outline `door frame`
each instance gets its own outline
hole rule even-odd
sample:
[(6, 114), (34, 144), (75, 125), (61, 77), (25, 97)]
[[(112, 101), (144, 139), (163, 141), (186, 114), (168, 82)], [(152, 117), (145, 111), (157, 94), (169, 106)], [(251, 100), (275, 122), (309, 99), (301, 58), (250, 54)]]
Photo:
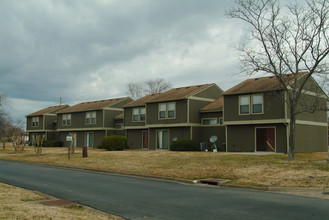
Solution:
[[(168, 129), (156, 129), (156, 134), (155, 136), (156, 140), (155, 144), (156, 142), (156, 150), (170, 150), (170, 130)], [(160, 131), (164, 132), (162, 131), (168, 131), (168, 149), (162, 149), (158, 148), (158, 132)]]
[[(276, 130), (276, 126), (266, 126), (264, 127), (255, 127), (254, 139), (255, 141), (255, 152), (275, 152), (276, 154), (277, 150), (277, 143), (276, 138), (277, 140)], [(269, 128), (273, 128), (274, 130), (274, 141), (275, 151), (257, 151), (257, 129), (267, 129)]]
[[(146, 149), (149, 150), (149, 135), (150, 137), (149, 132), (148, 130), (143, 130), (142, 133), (142, 149)], [(144, 134), (147, 133), (147, 148), (144, 148)]]
[[(93, 146), (94, 144), (94, 132), (85, 132), (86, 135), (84, 136), (86, 137), (85, 140), (86, 141), (85, 144), (86, 142), (85, 146), (88, 147), (95, 147)], [(88, 134), (92, 134), (92, 146), (88, 146)]]

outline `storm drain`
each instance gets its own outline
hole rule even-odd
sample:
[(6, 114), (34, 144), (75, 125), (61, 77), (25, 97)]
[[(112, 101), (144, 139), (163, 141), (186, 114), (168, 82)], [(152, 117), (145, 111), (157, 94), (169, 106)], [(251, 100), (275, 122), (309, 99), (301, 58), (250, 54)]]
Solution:
[(214, 185), (223, 185), (230, 181), (231, 180), (223, 179), (217, 179), (213, 178), (209, 178), (207, 179), (201, 179), (199, 182), (203, 184)]

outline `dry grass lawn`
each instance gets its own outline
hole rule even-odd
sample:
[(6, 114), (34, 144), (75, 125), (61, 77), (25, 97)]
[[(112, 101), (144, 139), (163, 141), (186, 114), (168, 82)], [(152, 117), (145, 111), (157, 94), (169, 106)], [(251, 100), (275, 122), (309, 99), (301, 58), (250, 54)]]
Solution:
[(230, 179), (232, 184), (266, 186), (313, 187), (329, 187), (329, 164), (325, 162), (329, 153), (297, 153), (295, 161), (291, 162), (287, 161), (287, 155), (283, 154), (253, 155), (222, 153), (196, 152), (147, 151), (133, 150), (111, 152), (98, 149), (88, 149), (88, 158), (82, 158), (82, 154), (81, 149), (77, 149), (75, 154), (68, 161), (67, 152), (67, 148), (44, 148), (41, 156), (35, 156), (33, 147), (27, 147), (23, 152), (15, 153), (12, 147), (7, 146), (6, 150), (0, 150), (0, 158), (55, 165), (59, 165), (80, 168), (100, 169), (112, 172), (118, 172), (126, 174), (151, 175), (165, 177), (184, 178), (188, 179), (217, 178)]
[(88, 210), (81, 206), (66, 207), (62, 207), (46, 206), (41, 204), (35, 201), (43, 200), (44, 198), (30, 191), (8, 185), (0, 183), (0, 219), (9, 219), (13, 220), (15, 219), (24, 220), (31, 219), (40, 220), (75, 219), (73, 220), (80, 219), (120, 219), (114, 216), (99, 214)]

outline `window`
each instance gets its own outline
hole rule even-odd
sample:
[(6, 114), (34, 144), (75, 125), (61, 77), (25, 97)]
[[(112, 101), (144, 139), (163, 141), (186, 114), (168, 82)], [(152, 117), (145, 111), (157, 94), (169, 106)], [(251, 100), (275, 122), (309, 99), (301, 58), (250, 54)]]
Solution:
[(223, 118), (219, 118), (219, 124), (221, 124), (222, 126), (223, 122)]
[(140, 110), (140, 121), (145, 121), (146, 114), (146, 110), (144, 106), (143, 108), (138, 109)]
[(71, 124), (71, 114), (63, 114), (62, 117), (62, 125), (65, 125), (70, 126)]
[(133, 121), (138, 121), (138, 120), (139, 116), (138, 118), (139, 114), (139, 108), (133, 108)]
[(250, 107), (249, 106), (250, 100), (250, 96), (240, 96), (239, 99), (240, 110), (240, 114), (249, 114)]
[(39, 117), (32, 117), (32, 127), (38, 127), (39, 125)]
[(146, 115), (146, 111), (145, 107), (140, 107), (138, 108), (133, 108), (133, 119), (131, 120), (136, 121), (145, 121)]
[(123, 128), (123, 124), (122, 123), (120, 124), (116, 124), (116, 128), (118, 129), (122, 129)]
[(259, 94), (255, 95), (252, 95), (252, 113), (258, 114), (256, 113), (262, 113), (263, 111), (263, 96)]
[(251, 107), (251, 113), (254, 114), (262, 114), (263, 112), (263, 95), (261, 94), (255, 94), (253, 95), (249, 95), (239, 96), (239, 114), (243, 115), (244, 114), (250, 114), (250, 105)]
[(86, 115), (86, 124), (96, 124), (96, 112), (87, 112)]
[(166, 118), (170, 119), (175, 118), (175, 102), (171, 102), (169, 103), (160, 103), (159, 106), (159, 119), (166, 119)]
[(159, 104), (159, 118), (162, 118), (160, 119), (165, 118), (166, 118), (166, 104)]
[(213, 125), (217, 124), (217, 119), (216, 118), (213, 118), (209, 119), (202, 119), (202, 124), (205, 125)]

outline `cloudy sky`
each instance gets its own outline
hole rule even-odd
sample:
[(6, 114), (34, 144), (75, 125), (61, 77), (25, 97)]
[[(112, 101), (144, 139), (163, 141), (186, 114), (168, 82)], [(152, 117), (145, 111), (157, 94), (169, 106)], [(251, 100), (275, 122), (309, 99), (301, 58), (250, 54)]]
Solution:
[(215, 83), (224, 90), (229, 88), (248, 77), (239, 74), (237, 53), (234, 49), (243, 35), (242, 27), (237, 21), (226, 18), (223, 13), (232, 6), (232, 0), (86, 0), (0, 0), (0, 93), (5, 93), (10, 101), (10, 113), (12, 118), (24, 120), (25, 115), (49, 106), (58, 104), (61, 96), (64, 103), (72, 105), (84, 101), (98, 100), (126, 96), (128, 82), (141, 82), (149, 79), (163, 78), (176, 87), (209, 83)]

